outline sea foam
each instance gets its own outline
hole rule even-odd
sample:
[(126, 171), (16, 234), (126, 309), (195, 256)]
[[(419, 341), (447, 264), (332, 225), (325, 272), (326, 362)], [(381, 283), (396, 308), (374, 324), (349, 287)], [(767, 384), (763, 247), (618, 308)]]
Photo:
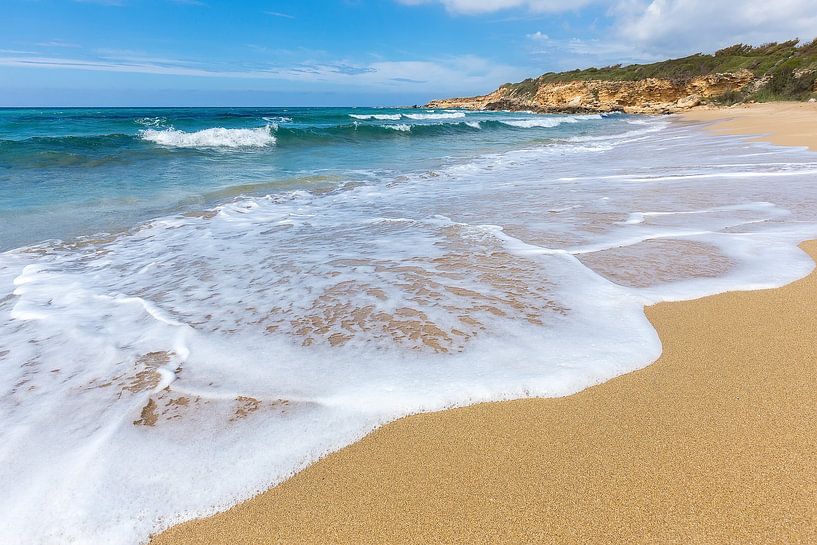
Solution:
[(402, 119), (421, 120), (440, 120), (461, 119), (466, 117), (465, 112), (460, 112), (448, 111), (444, 113), (437, 113), (433, 112), (402, 114), (349, 114), (349, 117), (359, 120), (398, 120)]
[(408, 114), (404, 114), (405, 118), (416, 120), (434, 120), (457, 119), (461, 119), (466, 117), (466, 114), (463, 112), (450, 112), (446, 113), (426, 113)]
[(140, 132), (141, 139), (168, 147), (191, 148), (223, 148), (264, 147), (274, 144), (277, 140), (272, 133), (273, 125), (249, 129), (210, 128), (193, 132), (187, 132), (171, 128), (161, 130), (147, 129)]
[(400, 120), (402, 116), (399, 114), (349, 114), (349, 117), (360, 120), (372, 120), (370, 119), (379, 120)]
[(389, 129), (403, 132), (407, 132), (411, 131), (411, 125), (407, 124), (392, 124), (390, 125), (384, 125), (384, 127)]
[(540, 116), (532, 118), (520, 119), (501, 120), (501, 123), (510, 126), (521, 128), (552, 128), (567, 123), (577, 123), (582, 121), (603, 119), (601, 114), (586, 114), (584, 115), (562, 116)]

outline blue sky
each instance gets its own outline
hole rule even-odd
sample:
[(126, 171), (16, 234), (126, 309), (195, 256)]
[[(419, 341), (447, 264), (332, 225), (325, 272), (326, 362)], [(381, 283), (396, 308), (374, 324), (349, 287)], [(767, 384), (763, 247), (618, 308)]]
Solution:
[(797, 37), (808, 39), (817, 34), (817, 4), (812, 0), (529, 0), (321, 0), (283, 1), (151, 0), (0, 0), (0, 106), (249, 105), (388, 105), (421, 103), (431, 98), (487, 92), (507, 81), (516, 81), (548, 71), (607, 64), (648, 61), (700, 51), (711, 51), (738, 41), (753, 43)]

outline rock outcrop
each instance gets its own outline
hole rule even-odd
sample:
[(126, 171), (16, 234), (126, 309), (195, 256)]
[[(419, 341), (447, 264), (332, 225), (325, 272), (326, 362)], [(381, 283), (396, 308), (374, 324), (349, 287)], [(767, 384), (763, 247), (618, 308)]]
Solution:
[(540, 112), (602, 112), (621, 111), (629, 113), (669, 113), (686, 110), (726, 94), (740, 91), (755, 83), (757, 78), (751, 71), (743, 69), (735, 72), (710, 74), (683, 80), (648, 78), (630, 81), (582, 80), (547, 82), (534, 80), (526, 87), (506, 85), (489, 94), (477, 97), (436, 100), (426, 104), (430, 108), (460, 108), (476, 110), (528, 110)]

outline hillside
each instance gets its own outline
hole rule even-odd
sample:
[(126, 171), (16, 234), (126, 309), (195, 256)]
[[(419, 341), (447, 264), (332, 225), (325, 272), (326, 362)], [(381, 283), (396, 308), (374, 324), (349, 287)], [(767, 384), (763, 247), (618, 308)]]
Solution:
[(701, 54), (649, 64), (621, 65), (545, 74), (516, 83), (506, 83), (491, 93), (477, 97), (434, 100), (426, 106), (433, 108), (458, 108), (492, 110), (531, 110), (543, 112), (575, 112), (624, 111), (634, 113), (659, 113), (679, 111), (705, 103), (727, 105), (747, 101), (802, 100), (817, 97), (817, 40), (800, 45), (798, 39), (786, 42), (765, 44), (757, 47), (738, 44), (710, 54)]

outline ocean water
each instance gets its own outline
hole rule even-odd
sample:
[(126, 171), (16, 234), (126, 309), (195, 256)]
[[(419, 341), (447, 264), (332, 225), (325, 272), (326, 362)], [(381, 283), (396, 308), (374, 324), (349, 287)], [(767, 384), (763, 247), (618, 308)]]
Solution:
[(118, 109), (110, 110), (0, 110), (0, 479), (0, 543), (137, 544), (172, 523), (220, 510), (279, 482), (319, 457), (402, 415), (491, 400), (565, 395), (647, 365), (659, 356), (662, 345), (643, 312), (644, 305), (732, 290), (780, 286), (807, 274), (814, 265), (796, 243), (817, 236), (817, 153), (707, 134), (702, 127), (667, 118), (398, 109)]
[[(602, 128), (587, 122), (600, 116), (570, 116), (542, 119), (522, 114), (470, 114), (441, 111), (320, 108), (288, 109), (122, 109), (0, 110), (0, 221), (4, 227), (0, 236), (0, 251), (49, 239), (67, 239), (96, 232), (120, 232), (144, 221), (183, 211), (197, 211), (219, 204), (239, 195), (261, 196), (296, 189), (333, 190), (342, 182), (382, 180), (423, 169), (434, 169), (484, 153), (511, 150), (523, 142), (533, 145), (576, 133), (597, 134)], [(550, 131), (522, 131), (530, 123), (545, 125)]]

